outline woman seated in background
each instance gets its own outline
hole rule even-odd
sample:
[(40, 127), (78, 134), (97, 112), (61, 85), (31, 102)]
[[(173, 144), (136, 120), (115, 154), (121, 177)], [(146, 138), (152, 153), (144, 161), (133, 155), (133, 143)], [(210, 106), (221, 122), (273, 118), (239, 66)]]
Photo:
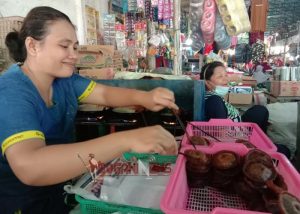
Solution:
[[(203, 67), (200, 75), (200, 79), (205, 80), (206, 93), (205, 96), (205, 117), (207, 121), (213, 118), (218, 119), (225, 119), (227, 118), (232, 120), (235, 122), (250, 122), (255, 123), (266, 133), (268, 123), (269, 113), (266, 107), (259, 105), (255, 105), (250, 108), (241, 116), (240, 113), (235, 107), (226, 101), (225, 101), (224, 97), (229, 91), (228, 82), (228, 78), (224, 64), (220, 62), (216, 61), (215, 62), (209, 63), (204, 66)], [(288, 157), (290, 156), (289, 150), (285, 147), (281, 145), (277, 145), (278, 151), (284, 154)]]
[(209, 63), (203, 66), (200, 76), (201, 79), (205, 80), (206, 91), (205, 100), (205, 116), (207, 120), (214, 118), (223, 119), (228, 118), (236, 122), (251, 122), (255, 123), (265, 132), (266, 132), (269, 114), (267, 108), (263, 107), (265, 106), (255, 105), (249, 109), (241, 116), (238, 110), (232, 105), (226, 101), (225, 102), (224, 96), (229, 92), (228, 79), (227, 73), (225, 67), (222, 62), (214, 61), (216, 62)]

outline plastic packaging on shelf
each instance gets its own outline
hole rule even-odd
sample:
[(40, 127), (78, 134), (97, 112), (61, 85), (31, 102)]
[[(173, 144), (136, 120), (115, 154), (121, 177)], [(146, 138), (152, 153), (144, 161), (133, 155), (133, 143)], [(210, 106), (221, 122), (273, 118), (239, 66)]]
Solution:
[(237, 35), (244, 32), (249, 32), (251, 28), (250, 22), (245, 4), (244, 0), (238, 0), (234, 1), (228, 0), (216, 0), (217, 5), (223, 21), (226, 27), (227, 33), (231, 36)]
[(133, 12), (135, 12), (137, 9), (137, 0), (128, 0), (128, 11)]
[(107, 45), (115, 45), (115, 38), (116, 34), (115, 29), (115, 15), (113, 14), (106, 14), (105, 13), (103, 22), (104, 30), (104, 44)]

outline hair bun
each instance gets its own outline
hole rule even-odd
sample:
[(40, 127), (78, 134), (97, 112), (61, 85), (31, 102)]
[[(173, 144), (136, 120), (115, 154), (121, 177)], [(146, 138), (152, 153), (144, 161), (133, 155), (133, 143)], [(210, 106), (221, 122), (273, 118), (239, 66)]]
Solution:
[(25, 59), (24, 54), (24, 45), (20, 38), (19, 37), (19, 32), (15, 31), (8, 33), (6, 37), (5, 42), (6, 45), (9, 50), (9, 54), (11, 58), (15, 60), (17, 62), (24, 62)]

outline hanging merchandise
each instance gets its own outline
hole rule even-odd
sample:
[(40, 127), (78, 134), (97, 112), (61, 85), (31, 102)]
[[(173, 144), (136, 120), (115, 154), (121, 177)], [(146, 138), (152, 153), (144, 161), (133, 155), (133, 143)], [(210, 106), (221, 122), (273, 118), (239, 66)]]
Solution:
[(238, 44), (247, 43), (249, 43), (249, 33), (242, 33), (238, 35)]
[(161, 42), (161, 36), (155, 34), (153, 35), (152, 35), (148, 42), (149, 44), (153, 46), (158, 47)]
[(136, 54), (135, 41), (133, 40), (127, 40), (127, 47), (125, 51), (124, 52), (123, 58), (128, 62), (128, 70), (132, 71), (136, 71), (138, 67), (138, 59)]
[(212, 52), (210, 52), (206, 57), (206, 58), (205, 62), (207, 63), (211, 63), (217, 61), (224, 63), (224, 61), (219, 55)]
[(250, 32), (249, 35), (249, 41), (250, 45), (251, 45), (257, 42), (257, 40), (265, 41), (264, 40), (264, 32)]
[[(174, 4), (173, 0), (112, 0), (113, 8), (111, 8), (125, 15), (116, 14), (118, 23), (115, 26), (115, 17), (106, 17), (104, 23), (105, 27), (104, 28), (105, 41), (108, 42), (108, 40), (115, 41), (117, 50), (124, 55), (123, 60), (127, 62), (128, 66), (123, 65), (128, 69), (134, 71), (139, 71), (139, 67), (143, 70), (151, 68), (151, 69), (155, 68), (155, 61), (157, 61), (157, 66), (169, 67), (172, 68), (175, 54), (174, 43), (174, 38), (176, 34), (173, 28), (173, 19), (174, 13), (173, 8), (177, 8)], [(154, 66), (149, 66), (149, 64), (154, 62)], [(123, 5), (127, 10), (122, 9)], [(198, 31), (200, 31), (199, 24), (198, 25)], [(112, 29), (112, 25), (114, 25), (115, 29)], [(150, 30), (154, 25), (154, 30)], [(113, 34), (114, 38), (109, 37)], [(200, 17), (197, 22), (200, 23)], [(149, 39), (149, 47), (148, 44), (148, 37)], [(147, 33), (149, 29), (149, 35)]]
[(159, 51), (157, 56), (156, 57), (156, 65), (157, 69), (159, 67), (164, 67), (173, 68), (172, 58), (171, 53), (170, 47), (168, 46), (163, 46), (159, 48)]
[(134, 15), (136, 14), (129, 12), (126, 15), (125, 21), (126, 25), (126, 31), (128, 34), (128, 36), (131, 36), (132, 33), (133, 35), (134, 31)]
[(145, 0), (137, 0), (137, 10), (144, 11), (145, 11)]
[(172, 22), (173, 6), (173, 0), (158, 0), (158, 20), (159, 24), (161, 24), (165, 25), (170, 28), (172, 28), (173, 24)]
[(137, 5), (137, 0), (128, 0), (128, 10), (129, 12), (133, 12), (137, 11), (138, 6)]
[(145, 18), (151, 21), (156, 22), (158, 21), (158, 0), (154, 1), (148, 0), (144, 0), (144, 3), (145, 7), (144, 5), (145, 11), (144, 9)]
[(158, 5), (158, 0), (151, 0), (151, 4), (153, 7), (157, 7)]
[(235, 48), (235, 62), (238, 63), (246, 63), (250, 61), (251, 59), (251, 50), (250, 46), (246, 43), (242, 44), (237, 44)]
[(157, 7), (152, 7), (151, 10), (151, 18), (153, 19), (150, 19), (154, 22), (158, 22), (158, 7), (156, 6)]
[(146, 22), (144, 21), (137, 21), (135, 24), (135, 39), (136, 55), (139, 58), (144, 57), (142, 58), (146, 57), (147, 45), (147, 31)]
[(151, 19), (151, 0), (145, 0), (144, 4), (145, 4), (144, 8), (145, 8), (144, 14), (145, 12), (145, 18), (149, 19), (150, 21)]
[(191, 32), (190, 38), (193, 40), (192, 47), (193, 51), (195, 51), (196, 52), (201, 50), (204, 46), (203, 38), (202, 35), (200, 27), (200, 21), (203, 14), (203, 8), (204, 0), (191, 0), (190, 3), (190, 25), (189, 23)]
[(224, 24), (220, 15), (217, 9), (216, 18), (215, 30), (214, 39), (216, 44), (216, 48), (219, 50), (224, 50), (229, 48), (231, 44), (231, 39), (226, 30)]
[(268, 4), (268, 0), (252, 0), (251, 3), (251, 12), (250, 10), (251, 16), (251, 32), (255, 32), (259, 31), (264, 32), (266, 31), (266, 26), (268, 9), (269, 5)]
[(115, 43), (116, 34), (115, 29), (115, 15), (113, 14), (105, 14), (104, 17), (103, 21), (103, 25), (104, 29), (103, 28), (104, 34), (104, 44), (107, 45), (113, 45), (114, 47)]
[(170, 23), (169, 27), (172, 28), (174, 27), (173, 23), (173, 19), (174, 11), (173, 10), (174, 6), (173, 8), (174, 0), (169, 0), (168, 6), (170, 7), (169, 17)]
[(128, 1), (126, 0), (112, 0), (111, 7), (112, 7), (112, 11), (119, 12), (117, 13), (121, 13), (123, 14), (128, 12)]
[(125, 50), (126, 48), (126, 41), (125, 28), (123, 24), (118, 23), (115, 25), (116, 33), (116, 46), (117, 50), (121, 51), (121, 52)]
[(180, 26), (180, 32), (185, 35), (189, 35), (188, 23), (188, 19), (189, 15), (188, 13), (181, 13)]
[(234, 0), (236, 1), (228, 0), (216, 0), (217, 5), (223, 21), (226, 27), (227, 32), (230, 36), (234, 36), (244, 32), (249, 32), (251, 28), (250, 22), (246, 8), (244, 0)]
[(216, 10), (216, 5), (214, 0), (204, 0), (204, 5), (203, 10), (204, 10), (201, 21), (201, 28), (204, 41), (207, 44), (212, 44), (214, 41), (215, 22)]
[(161, 29), (158, 33), (151, 36), (148, 42), (150, 46), (149, 46), (147, 54), (151, 57), (151, 56), (155, 56), (155, 67), (168, 67), (172, 69), (173, 65), (172, 61), (174, 57), (172, 51), (173, 40), (171, 39), (171, 35), (167, 32)]
[(263, 59), (265, 55), (265, 47), (263, 41), (259, 40), (257, 40), (257, 42), (252, 45), (251, 52), (252, 52), (251, 54), (251, 58), (254, 64), (255, 63), (260, 63)]

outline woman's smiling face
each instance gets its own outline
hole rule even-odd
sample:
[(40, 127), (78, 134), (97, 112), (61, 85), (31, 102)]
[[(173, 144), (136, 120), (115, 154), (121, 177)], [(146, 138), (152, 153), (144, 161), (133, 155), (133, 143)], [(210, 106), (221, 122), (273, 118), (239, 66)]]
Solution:
[(37, 42), (37, 50), (36, 61), (45, 73), (55, 78), (63, 77), (67, 77), (71, 76), (75, 68), (75, 64), (77, 60), (77, 52), (78, 42), (74, 27), (68, 22), (64, 20), (60, 20), (52, 22), (48, 26), (46, 36), (43, 40)]

